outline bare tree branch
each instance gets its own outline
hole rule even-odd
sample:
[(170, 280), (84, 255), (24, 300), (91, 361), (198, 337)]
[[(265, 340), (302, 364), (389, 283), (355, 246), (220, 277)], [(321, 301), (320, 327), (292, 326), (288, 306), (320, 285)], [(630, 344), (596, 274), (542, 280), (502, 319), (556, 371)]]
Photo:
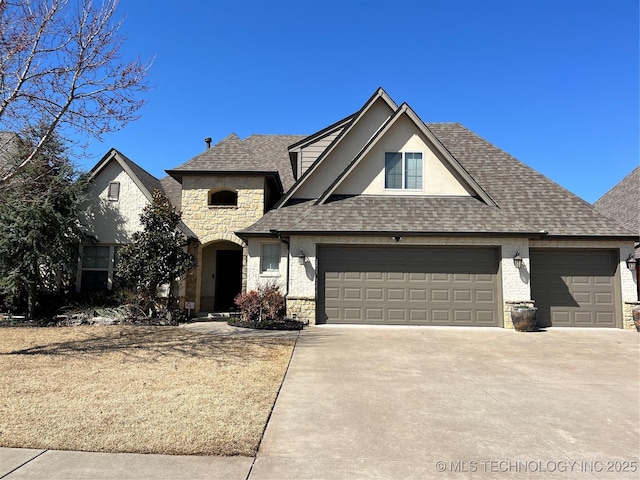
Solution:
[[(128, 123), (139, 118), (138, 111), (146, 103), (142, 93), (149, 91), (147, 79), (151, 63), (139, 60), (126, 61), (121, 58), (120, 51), (125, 39), (119, 32), (123, 21), (114, 19), (119, 0), (104, 0), (101, 5), (93, 0), (80, 0), (73, 2), (66, 0), (0, 0), (0, 130), (22, 133), (30, 130), (35, 125), (47, 125), (40, 140), (16, 171), (31, 161), (55, 131), (69, 142), (73, 136), (82, 136), (88, 140), (101, 139), (104, 134), (118, 130)], [(1, 180), (9, 178), (13, 172)]]

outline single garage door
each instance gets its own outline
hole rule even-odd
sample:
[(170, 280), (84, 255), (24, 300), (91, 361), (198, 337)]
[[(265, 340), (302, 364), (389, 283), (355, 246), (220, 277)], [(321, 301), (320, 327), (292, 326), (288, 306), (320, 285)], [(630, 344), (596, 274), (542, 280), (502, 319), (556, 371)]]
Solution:
[(501, 326), (501, 299), (499, 294), (498, 277), (499, 254), (496, 248), (408, 248), (404, 247), (386, 248), (343, 246), (325, 246), (319, 248), (319, 296), (318, 323), (327, 323), (492, 326)]
[(532, 297), (538, 309), (538, 326), (615, 327), (621, 327), (619, 282), (617, 276), (619, 253), (614, 250), (544, 250), (532, 249), (530, 253), (531, 257), (531, 283)]

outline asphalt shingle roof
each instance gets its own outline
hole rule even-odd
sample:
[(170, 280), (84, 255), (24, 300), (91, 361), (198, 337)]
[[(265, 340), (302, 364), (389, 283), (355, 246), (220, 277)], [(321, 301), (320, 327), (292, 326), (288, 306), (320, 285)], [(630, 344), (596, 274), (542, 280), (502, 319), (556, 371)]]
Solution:
[(182, 174), (208, 172), (271, 172), (278, 173), (284, 189), (288, 190), (293, 184), (294, 180), (287, 147), (307, 137), (298, 135), (252, 135), (242, 140), (235, 134), (231, 134), (215, 145), (187, 162), (168, 171), (172, 174)]
[(594, 206), (596, 210), (621, 224), (635, 233), (640, 233), (640, 166), (638, 166), (622, 180), (595, 202)]
[(120, 156), (138, 179), (148, 191), (151, 195), (156, 189), (162, 192), (163, 190), (160, 180), (153, 176), (141, 167), (120, 152), (118, 152)]
[(473, 197), (378, 196), (371, 195), (335, 197), (323, 205), (314, 205), (314, 199), (277, 210), (273, 210), (255, 224), (243, 231), (247, 233), (266, 233), (273, 228), (287, 233), (302, 232), (324, 232), (352, 234), (365, 233), (448, 234), (452, 233), (468, 235), (498, 232), (514, 234), (530, 234), (534, 233), (523, 224), (502, 210), (492, 207)]
[(385, 232), (473, 234), (508, 234), (546, 232), (554, 236), (631, 236), (635, 234), (598, 212), (588, 203), (459, 124), (453, 123), (439, 123), (426, 125), (450, 153), (497, 205), (493, 207), (471, 197), (431, 197), (359, 196), (331, 199), (326, 203), (315, 206), (313, 201), (284, 206), (269, 213), (255, 224), (243, 231), (248, 234), (267, 233), (273, 229), (291, 232), (372, 232)]

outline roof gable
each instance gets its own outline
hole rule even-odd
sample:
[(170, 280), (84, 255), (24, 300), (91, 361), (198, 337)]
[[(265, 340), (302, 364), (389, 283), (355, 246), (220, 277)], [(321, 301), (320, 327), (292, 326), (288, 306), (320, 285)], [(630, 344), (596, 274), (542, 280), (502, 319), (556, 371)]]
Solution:
[(116, 161), (150, 202), (153, 198), (153, 190), (163, 191), (160, 181), (134, 162), (129, 159), (116, 149), (112, 148), (90, 171), (90, 175), (91, 179), (96, 178), (106, 167), (112, 161)]
[[(441, 143), (409, 106), (405, 102), (360, 151), (351, 162), (319, 198), (317, 203), (324, 203), (332, 194), (356, 194), (365, 193), (395, 195), (406, 195), (411, 193), (404, 190), (390, 191), (384, 189), (384, 151), (420, 151), (424, 158), (423, 189), (413, 193), (421, 195), (468, 195), (478, 197), (486, 204), (495, 206), (495, 203)], [(354, 182), (353, 177), (362, 176), (362, 172), (368, 170), (369, 174), (365, 181), (366, 187), (360, 182)], [(367, 161), (373, 165), (367, 169), (361, 168)]]
[(375, 133), (393, 114), (398, 107), (383, 89), (379, 88), (358, 112), (351, 117), (349, 122), (325, 150), (320, 154), (312, 165), (307, 169), (281, 201), (278, 207), (293, 199), (317, 198), (334, 180), (346, 166), (345, 162), (348, 162)]

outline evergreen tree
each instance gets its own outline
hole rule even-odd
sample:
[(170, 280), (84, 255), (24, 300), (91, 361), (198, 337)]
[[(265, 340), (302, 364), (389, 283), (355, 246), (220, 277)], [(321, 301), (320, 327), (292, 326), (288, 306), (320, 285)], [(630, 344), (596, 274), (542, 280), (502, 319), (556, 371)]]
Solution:
[(143, 211), (140, 217), (143, 230), (132, 235), (132, 242), (122, 248), (119, 252), (119, 261), (117, 275), (125, 284), (136, 291), (142, 301), (148, 304), (153, 304), (158, 295), (158, 289), (165, 284), (169, 286), (168, 308), (173, 306), (173, 292), (175, 280), (196, 267), (196, 259), (185, 251), (186, 238), (178, 229), (181, 217), (165, 195), (157, 190), (153, 192), (153, 200)]
[[(65, 149), (59, 137), (53, 135), (25, 167), (8, 181), (0, 183), (0, 224), (2, 231), (0, 238), (0, 293), (8, 306), (18, 306), (26, 304), (29, 318), (35, 317), (39, 298), (42, 293), (71, 287), (78, 262), (78, 245), (82, 237), (82, 230), (78, 218), (78, 213), (85, 198), (87, 181), (86, 176), (79, 173), (65, 155)], [(6, 153), (10, 161), (19, 164), (33, 151), (33, 143), (39, 141), (44, 126), (40, 126), (18, 141), (14, 151)]]

